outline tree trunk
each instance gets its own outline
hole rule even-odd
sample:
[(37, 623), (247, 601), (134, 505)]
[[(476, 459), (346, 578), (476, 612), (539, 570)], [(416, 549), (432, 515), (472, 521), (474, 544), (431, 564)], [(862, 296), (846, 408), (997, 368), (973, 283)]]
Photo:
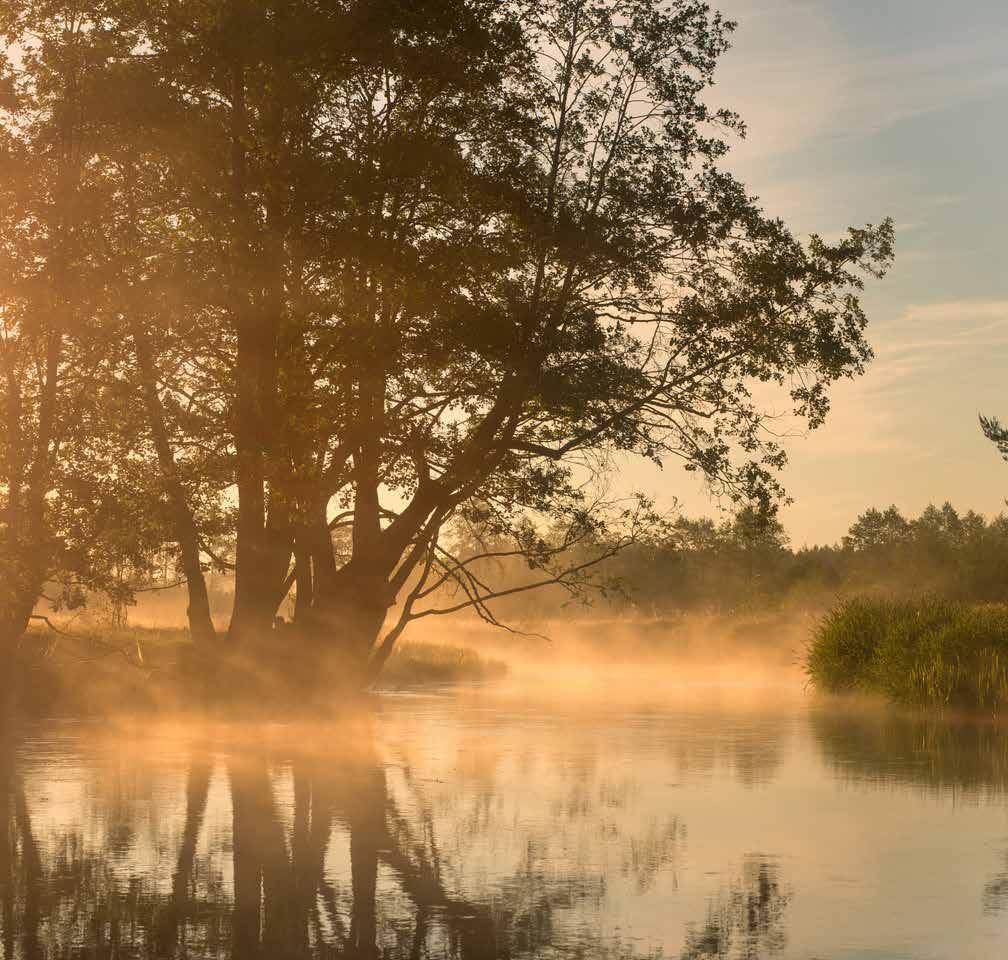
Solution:
[(296, 536), (294, 552), (295, 562), (295, 599), (294, 622), (303, 622), (308, 615), (312, 605), (314, 592), (311, 554), (305, 530), (301, 529)]
[[(277, 430), (277, 333), (282, 311), (282, 274), (275, 264), (253, 263), (253, 237), (259, 235), (249, 208), (247, 147), (248, 129), (245, 82), (247, 67), (238, 56), (232, 66), (231, 139), (231, 199), (234, 221), (234, 237), (231, 254), (231, 313), (237, 341), (235, 381), (235, 418), (236, 482), (239, 503), (236, 536), (235, 594), (229, 637), (242, 644), (260, 646), (267, 641), (286, 578), (293, 542), (291, 507), (279, 493), (275, 437)], [(264, 269), (273, 270), (266, 296), (252, 277)], [(273, 260), (283, 255), (281, 250), (270, 250)], [(238, 3), (235, 10), (239, 14), (246, 4)]]
[(297, 655), (301, 662), (296, 667), (302, 683), (318, 695), (329, 691), (347, 694), (361, 691), (369, 684), (368, 663), (373, 648), (380, 634), (389, 607), (387, 582), (380, 576), (369, 576), (359, 573), (352, 564), (344, 568), (323, 589), (316, 576), (312, 606), (295, 621), (294, 630), (299, 642)]
[(0, 610), (0, 643), (8, 650), (12, 650), (26, 633), (30, 620), (31, 611), (34, 607), (34, 602), (26, 606), (22, 599), (22, 603), (15, 600), (10, 609)]
[(164, 407), (157, 388), (157, 380), (150, 344), (146, 332), (138, 321), (132, 321), (132, 330), (145, 406), (162, 476), (169, 502), (173, 528), (180, 550), (183, 572), (186, 579), (188, 595), (187, 617), (193, 641), (199, 649), (207, 650), (212, 648), (217, 638), (211, 615), (207, 589), (201, 563), (198, 530), (183, 487), (168, 437)]
[[(230, 312), (236, 335), (235, 408), (236, 485), (238, 493), (238, 514), (236, 532), (235, 590), (229, 637), (232, 641), (245, 641), (263, 633), (269, 628), (271, 614), (265, 612), (262, 584), (263, 559), (261, 555), (266, 511), (259, 382), (262, 344), (257, 342), (262, 333), (253, 314), (250, 279), (252, 222), (247, 206), (247, 153), (248, 123), (246, 103), (246, 66), (237, 50), (231, 68), (230, 142), (231, 150), (230, 186), (233, 224), (233, 235), (230, 254)], [(234, 7), (235, 28), (243, 18), (245, 2), (236, 2)]]
[(9, 648), (19, 640), (27, 628), (35, 597), (26, 603), (27, 587), (25, 580), (26, 571), (23, 556), (25, 519), (22, 495), (25, 482), (25, 466), (22, 430), (22, 405), (21, 384), (11, 347), (8, 343), (4, 350), (5, 380), (6, 460), (3, 465), (2, 478), (7, 482), (6, 527), (6, 542), (3, 548), (4, 568), (0, 572), (0, 643)]
[(7, 482), (7, 495), (6, 513), (8, 549), (9, 556), (14, 557), (20, 542), (23, 521), (21, 496), (25, 478), (25, 471), (22, 426), (23, 405), (21, 380), (13, 353), (14, 347), (10, 344), (4, 344), (5, 398), (4, 410), (6, 430), (6, 460), (3, 464), (2, 476)]

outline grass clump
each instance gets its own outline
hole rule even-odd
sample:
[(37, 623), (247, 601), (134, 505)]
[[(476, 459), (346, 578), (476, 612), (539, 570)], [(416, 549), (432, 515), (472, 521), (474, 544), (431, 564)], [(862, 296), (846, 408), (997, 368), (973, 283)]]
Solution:
[(381, 687), (488, 680), (502, 677), (508, 670), (506, 664), (501, 661), (485, 657), (473, 649), (451, 645), (414, 642), (398, 646), (383, 669), (378, 683)]
[(840, 602), (819, 621), (807, 653), (806, 670), (816, 689), (835, 693), (861, 691), (880, 693), (895, 703), (919, 707), (952, 707), (1000, 712), (1008, 705), (1008, 604), (975, 605), (936, 598), (898, 600), (857, 597)]

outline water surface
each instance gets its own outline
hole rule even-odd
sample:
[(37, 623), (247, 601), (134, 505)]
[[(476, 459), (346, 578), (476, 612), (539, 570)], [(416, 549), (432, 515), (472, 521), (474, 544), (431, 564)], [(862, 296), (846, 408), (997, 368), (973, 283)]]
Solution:
[(980, 723), (945, 722), (813, 701), (791, 677), (755, 685), (635, 676), (608, 669), (577, 684), (527, 676), (494, 687), (383, 695), (371, 710), (325, 724), (240, 725), (198, 721), (36, 722), (9, 727), (0, 759), (0, 802), (8, 830), (0, 833), (0, 890), (3, 957), (289, 957), (935, 958), (988, 960), (1008, 953), (1008, 747), (997, 728)]

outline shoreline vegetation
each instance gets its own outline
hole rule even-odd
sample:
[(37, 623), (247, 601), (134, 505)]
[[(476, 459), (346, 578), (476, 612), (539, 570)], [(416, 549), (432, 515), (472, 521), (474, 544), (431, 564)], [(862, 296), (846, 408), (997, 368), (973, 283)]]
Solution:
[[(674, 677), (697, 670), (722, 675), (737, 670), (763, 678), (784, 670), (793, 671), (798, 684), (801, 648), (815, 617), (809, 612), (762, 611), (730, 613), (687, 613), (674, 617), (623, 616), (522, 622), (525, 632), (503, 638), (494, 627), (468, 619), (410, 638), (397, 647), (372, 689), (377, 693), (445, 685), (493, 682), (508, 676), (564, 666), (638, 664)], [(226, 699), (227, 709), (258, 703), (255, 673), (243, 674), (244, 662), (223, 661), (210, 676), (187, 629), (181, 625), (110, 627), (104, 624), (55, 621), (51, 627), (37, 622), (26, 635), (5, 684), (20, 708), (33, 715), (75, 716), (173, 710), (201, 702), (201, 691)], [(334, 687), (326, 698), (311, 701), (311, 708), (337, 705), (349, 692)], [(296, 710), (309, 705), (296, 699), (286, 705)]]
[[(485, 625), (462, 622), (454, 629), (412, 639), (398, 646), (373, 690), (377, 693), (420, 687), (496, 681), (523, 665), (589, 661), (663, 664), (672, 671), (710, 664), (714, 652), (737, 668), (750, 671), (756, 666), (802, 671), (816, 691), (828, 695), (866, 695), (903, 708), (1003, 715), (1008, 701), (1008, 605), (953, 601), (929, 595), (909, 599), (855, 594), (818, 615), (812, 610), (687, 614), (677, 617), (620, 617), (525, 624), (547, 634), (529, 633), (499, 644)], [(173, 708), (197, 700), (208, 680), (214, 690), (223, 682), (239, 701), (244, 681), (240, 662), (222, 664), (235, 672), (207, 678), (188, 630), (181, 626), (79, 627), (36, 625), (26, 636), (6, 686), (19, 686), (18, 705), (35, 714), (92, 715), (135, 710)]]
[(857, 595), (839, 602), (820, 619), (808, 647), (805, 667), (814, 689), (831, 694), (863, 693), (880, 695), (895, 705), (929, 709), (979, 711), (1000, 715), (1008, 704), (1008, 604), (973, 604), (930, 596), (898, 600)]
[[(35, 714), (74, 716), (101, 715), (123, 711), (173, 709), (199, 699), (207, 678), (192, 668), (196, 650), (187, 628), (134, 626), (115, 629), (91, 629), (72, 632), (35, 626), (26, 635), (16, 662), (4, 685), (13, 691), (19, 711)], [(406, 688), (484, 682), (505, 676), (509, 665), (472, 648), (454, 643), (411, 640), (396, 648), (374, 690), (380, 692)], [(233, 699), (241, 699), (241, 690), (232, 690)]]

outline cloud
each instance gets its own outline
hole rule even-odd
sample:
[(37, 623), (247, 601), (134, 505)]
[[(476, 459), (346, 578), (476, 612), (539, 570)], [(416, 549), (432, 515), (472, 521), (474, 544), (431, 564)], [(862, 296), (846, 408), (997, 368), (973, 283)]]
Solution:
[[(732, 0), (717, 5), (740, 22), (732, 48), (719, 65), (714, 100), (739, 112), (749, 128), (749, 137), (732, 148), (735, 161), (748, 165), (794, 151), (825, 127), (825, 118), (835, 112), (844, 99), (845, 81), (841, 71), (828, 66), (838, 58), (836, 39), (813, 7), (777, 0), (756, 4)], [(781, 58), (781, 34), (791, 37), (789, 58)]]
[(914, 324), (921, 323), (950, 325), (967, 323), (978, 320), (983, 322), (980, 327), (966, 327), (959, 332), (964, 336), (1004, 326), (1008, 321), (1008, 300), (961, 300), (909, 305), (903, 316), (903, 322)]
[(876, 359), (861, 378), (836, 384), (831, 391), (832, 411), (822, 429), (786, 443), (792, 459), (783, 479), (796, 501), (785, 520), (796, 542), (834, 539), (868, 504), (896, 502), (912, 508), (943, 499), (990, 512), (1002, 508), (1004, 476), (976, 424), (977, 411), (1004, 412), (1008, 407), (1003, 374), (1008, 351), (1008, 285), (1001, 279), (993, 249), (1008, 200), (997, 178), (996, 163), (1006, 136), (993, 122), (988, 102), (1008, 100), (1008, 9), (990, 3), (954, 7), (937, 0), (894, 0), (882, 5), (830, 0), (712, 0), (740, 24), (709, 100), (739, 111), (750, 131), (725, 164), (751, 186), (769, 212), (783, 217), (799, 236), (815, 230), (832, 239), (847, 225), (894, 215), (897, 226), (897, 266), (882, 284), (870, 283), (864, 297)]
[[(987, 358), (998, 350), (1008, 348), (1008, 300), (948, 301), (908, 306), (872, 337), (877, 356), (861, 379), (837, 383), (831, 391), (831, 413), (825, 425), (793, 448), (792, 464), (799, 468), (811, 459), (834, 462), (881, 455), (898, 458), (906, 465), (934, 455), (934, 428), (947, 417), (955, 421), (950, 425), (958, 432), (960, 422), (965, 430), (975, 414), (973, 397), (961, 390), (964, 371), (972, 371), (979, 389), (989, 376), (978, 373), (978, 359)], [(930, 409), (941, 398), (942, 412)]]
[(981, 349), (1008, 346), (1008, 300), (989, 300), (977, 301), (959, 300), (907, 306), (900, 317), (894, 322), (883, 328), (883, 336), (876, 341), (876, 352), (893, 354), (930, 353), (934, 362), (940, 363), (952, 358), (948, 351)]
[(905, 39), (906, 47), (881, 53), (856, 47), (849, 32), (840, 29), (840, 18), (853, 17), (851, 5), (778, 0), (753, 3), (742, 0), (722, 0), (716, 5), (739, 22), (733, 48), (722, 61), (716, 99), (739, 111), (749, 128), (749, 137), (732, 152), (743, 165), (765, 166), (820, 139), (846, 139), (868, 136), (912, 117), (942, 110), (1008, 89), (1008, 65), (1003, 57), (1008, 28), (969, 32), (935, 43), (932, 38)]

